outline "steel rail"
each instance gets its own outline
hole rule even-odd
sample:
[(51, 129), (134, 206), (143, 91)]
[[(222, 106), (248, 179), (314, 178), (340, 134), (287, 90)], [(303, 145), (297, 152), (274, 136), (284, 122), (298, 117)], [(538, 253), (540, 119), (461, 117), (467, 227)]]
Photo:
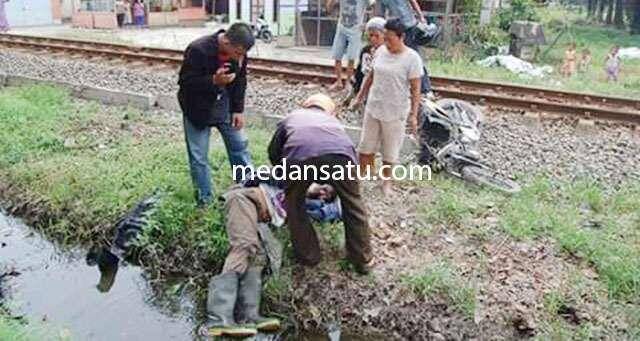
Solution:
[[(614, 120), (640, 124), (640, 100), (629, 98), (561, 91), (538, 87), (529, 87), (512, 84), (500, 84), (468, 79), (443, 77), (431, 77), (434, 91), (445, 96), (480, 102), (491, 105), (542, 112), (565, 114), (592, 119)], [(7, 34), (0, 34), (0, 45), (23, 48), (79, 54), (111, 59), (126, 59), (146, 62), (150, 64), (161, 63), (178, 68), (182, 63), (184, 51), (176, 49), (142, 47), (102, 42)], [(312, 83), (330, 84), (335, 81), (332, 66), (292, 61), (287, 61), (250, 57), (249, 72), (258, 75)]]

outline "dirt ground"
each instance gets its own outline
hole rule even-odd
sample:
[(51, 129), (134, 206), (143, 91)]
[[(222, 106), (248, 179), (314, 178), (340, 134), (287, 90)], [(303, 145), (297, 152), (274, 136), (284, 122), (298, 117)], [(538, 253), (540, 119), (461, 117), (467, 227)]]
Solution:
[[(340, 250), (325, 244), (325, 262), (317, 269), (294, 268), (291, 302), (297, 317), (308, 327), (320, 327), (332, 321), (324, 319), (339, 318), (345, 329), (374, 331), (396, 339), (426, 340), (511, 339), (544, 335), (551, 332), (546, 324), (554, 318), (545, 307), (546, 294), (571, 290), (571, 276), (580, 274), (584, 281), (582, 288), (594, 297), (558, 307), (557, 316), (566, 321), (568, 330), (578, 329), (587, 322), (606, 327), (601, 336), (621, 335), (626, 327), (625, 322), (605, 310), (606, 292), (598, 291), (597, 275), (590, 267), (568, 257), (559, 256), (552, 240), (540, 240), (532, 242), (519, 242), (497, 230), (494, 217), (490, 214), (474, 222), (474, 226), (462, 228), (437, 227), (427, 236), (416, 233), (415, 226), (430, 223), (419, 220), (418, 207), (429, 202), (430, 191), (428, 187), (412, 187), (403, 185), (398, 197), (388, 200), (380, 200), (377, 187), (365, 186), (365, 195), (371, 216), (376, 265), (374, 274), (365, 279), (339, 269)], [(461, 278), (476, 289), (476, 305), (472, 316), (457, 311), (443, 296), (422, 297), (407, 289), (400, 279), (432, 263), (439, 258), (445, 258), (460, 271)], [(472, 230), (485, 227), (490, 232), (481, 238), (474, 237)], [(573, 291), (577, 297), (584, 293)]]
[[(482, 214), (462, 226), (426, 221), (423, 213), (437, 198), (429, 182), (421, 184), (405, 182), (399, 184), (395, 196), (383, 200), (378, 183), (363, 183), (363, 190), (369, 212), (373, 246), (376, 258), (374, 274), (363, 277), (345, 269), (343, 261), (344, 239), (341, 225), (319, 227), (323, 240), (324, 260), (317, 268), (302, 268), (287, 260), (283, 273), (284, 290), (279, 295), (266, 297), (269, 310), (292, 316), (305, 329), (324, 329), (326, 325), (338, 320), (343, 329), (351, 332), (378, 335), (380, 339), (424, 340), (515, 339), (526, 337), (550, 337), (566, 332), (573, 336), (579, 335), (584, 326), (589, 325), (589, 336), (615, 339), (625, 336), (630, 327), (626, 321), (610, 309), (606, 291), (598, 281), (598, 275), (590, 265), (559, 251), (553, 240), (543, 238), (530, 241), (518, 241), (501, 231), (498, 225), (498, 211), (487, 201)], [(146, 118), (135, 120), (114, 119), (101, 122), (100, 129), (91, 128), (90, 124), (81, 129), (68, 132), (71, 137), (64, 144), (96, 148), (126, 136), (142, 142), (146, 136), (162, 134), (171, 139), (181, 139), (179, 120), (174, 116), (157, 113), (153, 119)], [(446, 260), (458, 277), (443, 293), (458, 286), (470, 288), (475, 295), (471, 311), (462, 309), (440, 292), (424, 296), (411, 289), (405, 279), (420, 272), (442, 259)], [(0, 186), (0, 197), (10, 213), (27, 218), (27, 223), (42, 227), (58, 218), (50, 215), (43, 200), (26, 194), (20, 189), (5, 183)], [(191, 264), (180, 257), (180, 265)], [(113, 115), (112, 111), (106, 110), (103, 115)]]

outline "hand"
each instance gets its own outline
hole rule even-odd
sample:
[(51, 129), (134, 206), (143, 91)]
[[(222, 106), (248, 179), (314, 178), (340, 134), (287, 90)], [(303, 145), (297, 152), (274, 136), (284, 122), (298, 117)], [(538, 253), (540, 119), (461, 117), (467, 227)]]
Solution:
[(419, 21), (422, 23), (426, 23), (426, 19), (425, 19), (424, 15), (420, 14), (419, 17)]
[(232, 116), (232, 127), (236, 128), (237, 129), (242, 129), (244, 126), (244, 117), (242, 113), (234, 113)]
[(349, 110), (354, 110), (358, 107), (362, 105), (364, 101), (363, 98), (365, 96), (361, 96), (361, 95), (359, 92), (351, 102), (349, 105)]
[(264, 223), (268, 223), (271, 221), (271, 217), (267, 209), (263, 207), (260, 207), (259, 212), (259, 221)]
[(230, 70), (229, 69), (228, 67), (222, 67), (217, 70), (213, 77), (213, 81), (215, 85), (221, 87), (225, 86), (230, 83), (234, 80), (236, 76), (235, 73), (229, 74), (226, 73)]
[(417, 115), (415, 114), (411, 114), (408, 119), (407, 126), (408, 124), (409, 131), (411, 134), (415, 134), (417, 133), (418, 123)]

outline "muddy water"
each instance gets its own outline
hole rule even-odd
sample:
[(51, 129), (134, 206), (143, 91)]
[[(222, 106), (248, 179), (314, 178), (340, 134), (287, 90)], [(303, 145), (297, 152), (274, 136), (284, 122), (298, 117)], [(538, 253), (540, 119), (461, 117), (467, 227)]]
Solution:
[(7, 277), (0, 283), (3, 296), (3, 305), (9, 308), (12, 314), (22, 316), (31, 321), (44, 321), (53, 330), (67, 332), (73, 340), (192, 340), (197, 323), (194, 318), (196, 309), (194, 301), (179, 282), (161, 286), (162, 290), (155, 290), (138, 267), (124, 265), (118, 269), (114, 284), (108, 292), (100, 292), (97, 287), (100, 277), (99, 269), (88, 265), (85, 260), (86, 250), (79, 249), (63, 250), (16, 220), (0, 213), (0, 274), (12, 269), (17, 275)]
[[(198, 340), (196, 333), (202, 317), (202, 304), (198, 305), (194, 297), (196, 288), (185, 281), (176, 280), (153, 285), (139, 267), (128, 265), (119, 266), (114, 281), (111, 285), (100, 285), (101, 276), (97, 266), (89, 266), (86, 260), (87, 250), (82, 248), (63, 248), (41, 236), (38, 232), (26, 226), (19, 220), (5, 215), (0, 210), (0, 274), (10, 274), (0, 278), (0, 302), (12, 315), (25, 317), (26, 321), (43, 321), (45, 327), (55, 335), (61, 334), (69, 336), (71, 340), (113, 341), (126, 340)], [(345, 335), (336, 324), (327, 327), (327, 333), (304, 333), (294, 336), (291, 329), (283, 330), (281, 334), (261, 335), (252, 339), (258, 341), (275, 341), (287, 339), (308, 341), (341, 340), (356, 341), (373, 339), (361, 336)]]

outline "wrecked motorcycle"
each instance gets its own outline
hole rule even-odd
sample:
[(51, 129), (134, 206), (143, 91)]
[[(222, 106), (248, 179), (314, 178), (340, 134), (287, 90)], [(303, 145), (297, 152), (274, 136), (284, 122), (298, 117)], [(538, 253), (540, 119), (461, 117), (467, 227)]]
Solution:
[(482, 113), (478, 108), (465, 101), (454, 99), (443, 99), (436, 101), (424, 98), (420, 106), (419, 137), (420, 151), (418, 159), (421, 164), (429, 165), (436, 171), (443, 170), (454, 176), (476, 184), (485, 186), (508, 193), (516, 193), (520, 191), (520, 186), (515, 182), (503, 176), (498, 172), (480, 161), (480, 154), (477, 147), (480, 140), (480, 125), (482, 118)]

